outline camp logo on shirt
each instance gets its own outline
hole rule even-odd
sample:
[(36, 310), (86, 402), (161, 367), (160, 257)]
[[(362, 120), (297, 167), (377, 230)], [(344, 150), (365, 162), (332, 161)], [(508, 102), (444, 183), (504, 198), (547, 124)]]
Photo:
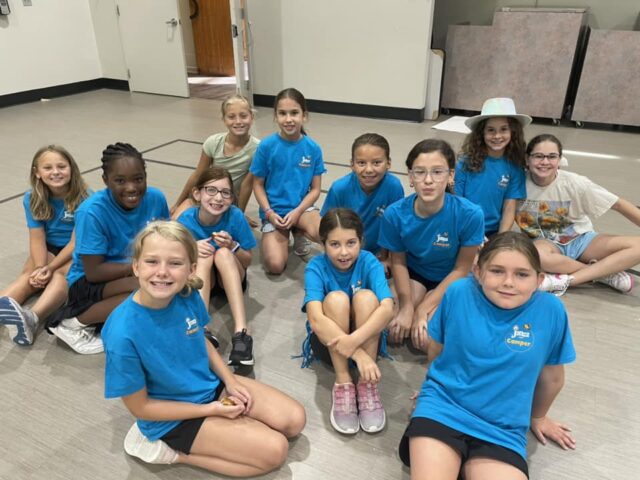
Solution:
[(187, 317), (185, 320), (187, 328), (186, 330), (186, 334), (190, 336), (191, 335), (195, 334), (199, 329), (196, 319)]
[(307, 168), (311, 167), (311, 165), (312, 161), (310, 156), (302, 156), (299, 166), (303, 168)]
[(433, 243), (434, 246), (449, 248), (451, 247), (449, 240), (448, 232), (443, 232), (445, 233), (440, 233), (436, 234), (436, 237), (434, 242)]
[(531, 330), (531, 324), (526, 323), (519, 327), (518, 325), (514, 325), (512, 331), (505, 339), (507, 346), (512, 350), (518, 352), (523, 352), (529, 350), (533, 346), (534, 340), (534, 336)]
[(382, 217), (384, 214), (386, 207), (386, 205), (382, 205), (377, 207), (375, 213), (375, 217)]
[(351, 284), (352, 295), (355, 295), (362, 287), (362, 281), (360, 280), (358, 280), (355, 285)]
[(497, 184), (499, 187), (506, 188), (508, 185), (510, 180), (510, 176), (508, 175), (503, 174)]
[(74, 213), (67, 210), (65, 210), (61, 219), (62, 222), (69, 223), (73, 223), (74, 221)]

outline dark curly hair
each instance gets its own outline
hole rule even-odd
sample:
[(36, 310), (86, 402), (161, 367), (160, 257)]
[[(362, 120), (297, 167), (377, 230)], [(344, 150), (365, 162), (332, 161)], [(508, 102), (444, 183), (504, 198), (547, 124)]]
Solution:
[[(462, 151), (459, 159), (464, 162), (464, 169), (469, 172), (479, 172), (483, 170), (484, 166), (484, 161), (488, 154), (488, 150), (484, 140), (484, 130), (489, 119), (484, 119), (476, 125), (472, 132), (468, 134), (462, 146)], [(523, 169), (525, 168), (525, 150), (526, 144), (524, 138), (524, 133), (523, 128), (519, 121), (510, 117), (506, 117), (511, 131), (511, 138), (505, 150), (505, 156), (510, 163)]]

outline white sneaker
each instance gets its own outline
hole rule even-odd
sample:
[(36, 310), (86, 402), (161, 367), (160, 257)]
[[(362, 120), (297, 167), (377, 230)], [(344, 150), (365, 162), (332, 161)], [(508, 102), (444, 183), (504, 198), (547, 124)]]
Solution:
[(311, 249), (311, 243), (304, 235), (296, 233), (294, 235), (293, 252), (298, 256), (305, 256), (309, 254)]
[(28, 346), (33, 344), (35, 331), (38, 323), (38, 318), (31, 310), (23, 308), (20, 304), (10, 297), (5, 296), (0, 298), (0, 323), (15, 331), (13, 335), (13, 341), (20, 346)]
[(562, 296), (570, 285), (570, 283), (573, 279), (573, 277), (569, 275), (565, 274), (544, 274), (544, 280), (538, 288), (539, 290), (549, 292), (557, 296)]
[(178, 458), (178, 453), (161, 440), (151, 441), (144, 436), (138, 427), (137, 422), (135, 422), (130, 429), (125, 438), (124, 443), (125, 452), (131, 456), (137, 457), (147, 463), (158, 464), (170, 464), (175, 463)]
[(80, 325), (76, 318), (63, 320), (55, 327), (49, 329), (54, 335), (63, 341), (68, 345), (76, 352), (80, 354), (97, 354), (104, 352), (104, 346), (102, 340), (95, 332), (94, 328), (82, 326), (78, 327), (69, 325), (73, 320)]
[(607, 285), (623, 293), (629, 293), (633, 289), (634, 285), (634, 280), (633, 276), (624, 271), (619, 271), (621, 272), (614, 273), (598, 279), (596, 281), (603, 284)]

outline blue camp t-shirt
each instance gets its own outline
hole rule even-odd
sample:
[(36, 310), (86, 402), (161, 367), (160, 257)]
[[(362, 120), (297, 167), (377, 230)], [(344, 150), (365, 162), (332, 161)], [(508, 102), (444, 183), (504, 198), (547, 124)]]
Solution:
[(156, 188), (148, 187), (140, 203), (135, 209), (125, 211), (113, 198), (109, 189), (104, 189), (94, 194), (82, 203), (76, 212), (75, 250), (74, 248), (72, 265), (67, 276), (67, 281), (70, 286), (85, 274), (82, 255), (102, 255), (106, 262), (121, 263), (129, 262), (131, 255), (130, 246), (137, 233), (151, 221), (169, 219), (169, 211), (164, 194)]
[(484, 236), (484, 224), (482, 211), (478, 206), (463, 198), (445, 193), (443, 207), (436, 213), (426, 218), (419, 217), (414, 211), (415, 193), (393, 204), (386, 209), (381, 226), (379, 245), (393, 252), (405, 252), (407, 266), (426, 279), (437, 282), (441, 281), (454, 269), (460, 247), (481, 246)]
[(42, 221), (34, 219), (30, 206), (30, 201), (32, 193), (31, 190), (26, 192), (23, 198), (23, 203), (28, 229), (44, 228), (46, 243), (58, 247), (65, 247), (70, 240), (75, 223), (74, 212), (67, 211), (64, 206), (64, 199), (50, 198), (49, 201), (53, 208), (54, 212), (52, 219)]
[[(264, 185), (270, 207), (280, 216), (284, 216), (300, 204), (309, 191), (314, 176), (321, 175), (326, 172), (321, 149), (318, 144), (306, 135), (294, 142), (283, 139), (276, 133), (262, 140), (256, 151), (250, 170), (253, 175), (264, 179)], [(260, 217), (265, 220), (264, 212), (260, 209)]]
[[(192, 207), (183, 212), (179, 217), (177, 221), (185, 226), (191, 233), (196, 240), (202, 240), (207, 238), (211, 238), (212, 233), (222, 231), (229, 233), (234, 240), (239, 243), (241, 248), (245, 250), (250, 250), (255, 247), (257, 243), (250, 227), (242, 211), (237, 207), (232, 205), (221, 217), (219, 221), (214, 225), (203, 225), (199, 220), (199, 207)], [(219, 247), (217, 243), (211, 239), (210, 243), (217, 250)]]
[(373, 192), (367, 193), (363, 190), (356, 174), (352, 172), (332, 183), (326, 197), (321, 212), (322, 217), (332, 208), (350, 208), (356, 212), (364, 224), (364, 249), (376, 253), (379, 249), (378, 243), (380, 224), (385, 210), (388, 206), (404, 197), (404, 191), (400, 179), (387, 172)]
[(337, 269), (326, 254), (316, 255), (308, 264), (305, 270), (305, 294), (302, 311), (306, 311), (306, 304), (311, 301), (322, 301), (331, 291), (344, 291), (351, 299), (358, 290), (367, 289), (372, 291), (380, 302), (386, 298), (393, 298), (387, 282), (383, 266), (373, 254), (362, 249), (355, 263), (349, 270), (343, 272)]
[(450, 284), (438, 309), (428, 325), (429, 336), (445, 347), (431, 365), (419, 395), (413, 417), (425, 417), (472, 436), (513, 450), (526, 459), (526, 434), (529, 427), (535, 385), (544, 366), (565, 364), (574, 361), (576, 356), (565, 309), (561, 301), (552, 294), (536, 291), (524, 305), (514, 309), (503, 309), (490, 302), (475, 279), (467, 277)]
[[(211, 319), (198, 292), (194, 291), (188, 296), (176, 295), (167, 307), (160, 309), (147, 308), (135, 302), (132, 294), (110, 314), (101, 333), (105, 349), (105, 398), (128, 396), (146, 387), (149, 399), (176, 401), (202, 404), (211, 402), (220, 381), (210, 367), (203, 329)], [(160, 421), (138, 420), (138, 425), (142, 433), (152, 441), (160, 438), (178, 425), (181, 421)]]
[(493, 234), (498, 231), (502, 214), (502, 210), (505, 200), (526, 198), (525, 179), (525, 173), (523, 169), (510, 162), (504, 157), (497, 158), (486, 156), (483, 170), (479, 172), (470, 172), (465, 170), (463, 157), (456, 165), (455, 182), (455, 194), (468, 199), (482, 208), (484, 214), (486, 234)]

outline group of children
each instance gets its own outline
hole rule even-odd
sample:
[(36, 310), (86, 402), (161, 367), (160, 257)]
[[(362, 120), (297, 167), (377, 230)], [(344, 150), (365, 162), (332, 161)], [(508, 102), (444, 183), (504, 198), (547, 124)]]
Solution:
[[(106, 353), (105, 396), (121, 398), (137, 420), (125, 438), (125, 451), (150, 463), (187, 463), (227, 475), (253, 476), (276, 468), (286, 460), (288, 441), (305, 427), (305, 411), (299, 403), (275, 389), (232, 373), (226, 365), (254, 365), (253, 347), (244, 304), (247, 270), (257, 243), (252, 231), (259, 223), (243, 214), (252, 191), (259, 205), (261, 258), (267, 274), (278, 275), (286, 268), (291, 234), (297, 254), (308, 252), (307, 241), (321, 243), (325, 252), (310, 260), (305, 270), (303, 310), (307, 317), (307, 337), (303, 344), (304, 366), (317, 357), (334, 368), (330, 422), (339, 433), (380, 432), (387, 422), (379, 391), (381, 373), (376, 361), (390, 343), (406, 341), (429, 354), (430, 366), (399, 452), (416, 479), (438, 470), (443, 478), (492, 476), (526, 478), (526, 432), (530, 427), (542, 442), (547, 436), (567, 449), (576, 445), (568, 429), (546, 415), (564, 380), (562, 365), (576, 358), (563, 303), (540, 289), (562, 294), (568, 286), (598, 280), (626, 293), (633, 287), (633, 278), (623, 270), (640, 262), (640, 238), (595, 234), (589, 219), (614, 208), (640, 227), (638, 208), (578, 175), (561, 169), (562, 145), (553, 135), (540, 135), (525, 145), (523, 128), (532, 118), (517, 113), (511, 99), (491, 99), (467, 123), (471, 130), (458, 157), (447, 142), (431, 138), (415, 144), (405, 161), (413, 193), (405, 197), (400, 180), (390, 173), (390, 146), (383, 136), (368, 132), (353, 141), (350, 173), (332, 184), (320, 212), (316, 206), (325, 169), (321, 149), (303, 130), (309, 114), (302, 93), (290, 87), (277, 94), (274, 111), (278, 132), (260, 141), (250, 134), (254, 115), (248, 100), (236, 95), (222, 103), (222, 119), (229, 131), (206, 139), (200, 161), (171, 209), (161, 191), (147, 186), (144, 157), (132, 146), (123, 142), (107, 146), (102, 155), (104, 189), (93, 193), (87, 187), (72, 156), (61, 146), (48, 146), (35, 153), (31, 168), (31, 189), (24, 198), (31, 252), (22, 273), (0, 296), (0, 323), (15, 329), (14, 342), (30, 346), (41, 324), (80, 354)], [(222, 362), (214, 335), (207, 330), (209, 299), (218, 292), (226, 294), (235, 326), (229, 360)], [(43, 292), (31, 309), (21, 305), (36, 292)], [(528, 235), (511, 232), (514, 222)]]

